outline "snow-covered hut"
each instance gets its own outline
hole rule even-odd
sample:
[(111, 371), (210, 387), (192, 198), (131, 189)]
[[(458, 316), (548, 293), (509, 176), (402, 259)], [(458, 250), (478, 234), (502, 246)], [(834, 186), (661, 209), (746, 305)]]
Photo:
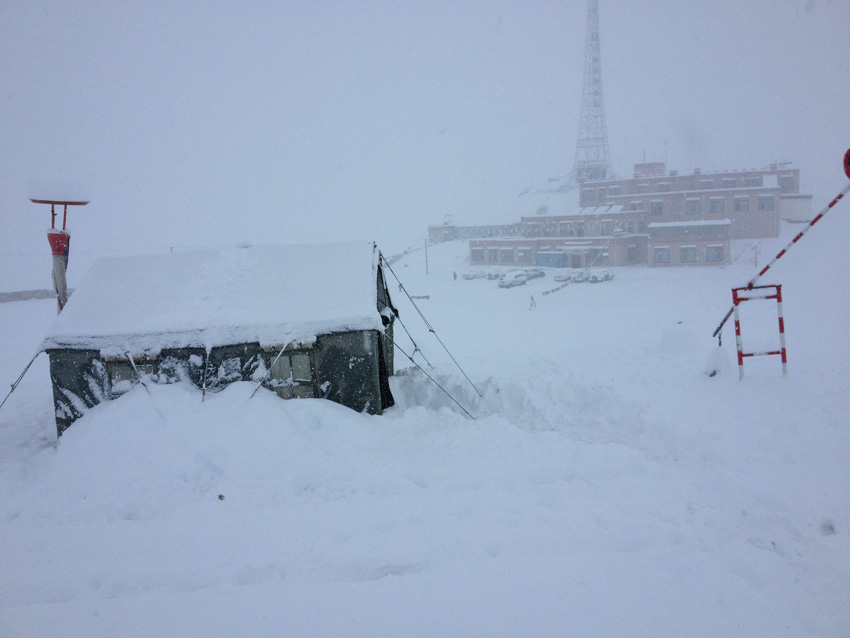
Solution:
[(283, 398), (327, 398), (358, 411), (379, 414), (394, 403), (387, 378), (393, 373), (392, 327), (395, 315), (376, 246), (369, 242), (291, 246), (259, 246), (105, 259), (97, 262), (82, 280), (42, 345), (49, 356), (57, 426), (59, 435), (92, 406), (123, 394), (142, 378), (159, 384), (186, 381), (213, 392), (235, 381), (260, 381)]

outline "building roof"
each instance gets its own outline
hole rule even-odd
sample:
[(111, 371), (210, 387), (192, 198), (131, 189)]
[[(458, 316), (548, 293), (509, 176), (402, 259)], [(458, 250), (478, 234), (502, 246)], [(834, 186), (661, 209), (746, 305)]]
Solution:
[(104, 259), (94, 265), (77, 287), (47, 336), (43, 347), (93, 349), (109, 354), (138, 353), (178, 347), (204, 347), (259, 342), (264, 345), (312, 341), (318, 335), (347, 330), (383, 329), (377, 306), (377, 249), (370, 241), (338, 244), (286, 246), (258, 246)]

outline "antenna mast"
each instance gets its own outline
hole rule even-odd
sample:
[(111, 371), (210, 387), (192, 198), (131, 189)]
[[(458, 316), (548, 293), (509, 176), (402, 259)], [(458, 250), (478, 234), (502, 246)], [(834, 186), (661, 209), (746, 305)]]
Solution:
[(613, 167), (611, 162), (605, 121), (601, 69), (598, 5), (598, 0), (588, 0), (584, 71), (580, 119), (574, 166), (570, 181), (576, 187), (581, 179), (600, 180), (614, 175)]

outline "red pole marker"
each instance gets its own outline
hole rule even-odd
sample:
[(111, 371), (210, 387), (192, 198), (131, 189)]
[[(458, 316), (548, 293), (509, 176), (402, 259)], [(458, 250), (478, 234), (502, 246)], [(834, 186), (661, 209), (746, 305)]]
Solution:
[(849, 179), (850, 177), (850, 150), (849, 148), (844, 157), (844, 169), (846, 174)]

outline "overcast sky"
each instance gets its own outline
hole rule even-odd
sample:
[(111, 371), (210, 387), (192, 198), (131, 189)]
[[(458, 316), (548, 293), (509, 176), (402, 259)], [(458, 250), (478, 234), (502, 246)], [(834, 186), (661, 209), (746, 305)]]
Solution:
[[(33, 255), (39, 257), (37, 279), (49, 288), (48, 209), (27, 201), (27, 182), (36, 179), (72, 179), (88, 183), (93, 199), (85, 209), (71, 210), (71, 266), (100, 251), (254, 243), (284, 243), (353, 238), (376, 239), (393, 248), (424, 239), (428, 226), (452, 215), (457, 223), (510, 222), (528, 213), (517, 194), (570, 171), (574, 158), (581, 94), (586, 13), (585, 1), (361, 1), (283, 2), (69, 1), (0, 0), (0, 291), (28, 284)], [(681, 171), (762, 167), (774, 161), (791, 161), (801, 169), (803, 186), (819, 209), (846, 183), (840, 160), (850, 143), (850, 0), (599, 0), (604, 94), (610, 146), (615, 170), (625, 176), (645, 157)]]

